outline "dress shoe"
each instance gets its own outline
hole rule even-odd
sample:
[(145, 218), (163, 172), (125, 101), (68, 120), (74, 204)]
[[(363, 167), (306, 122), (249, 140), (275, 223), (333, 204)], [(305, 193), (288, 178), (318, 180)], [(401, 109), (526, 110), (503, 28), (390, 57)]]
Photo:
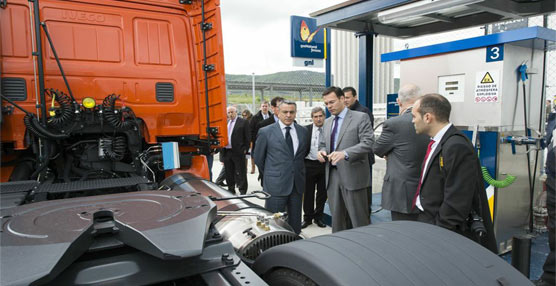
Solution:
[(302, 225), (301, 226), (302, 230), (303, 229), (307, 227), (313, 223), (310, 221), (303, 221)]
[(315, 222), (317, 226), (322, 228), (326, 227), (326, 225), (321, 219), (317, 219), (316, 221), (315, 219)]

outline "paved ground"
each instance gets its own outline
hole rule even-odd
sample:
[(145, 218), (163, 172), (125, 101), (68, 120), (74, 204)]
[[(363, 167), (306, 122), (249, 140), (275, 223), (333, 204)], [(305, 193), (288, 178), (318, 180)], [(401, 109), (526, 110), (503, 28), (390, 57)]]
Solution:
[[(375, 156), (376, 162), (373, 166), (373, 209), (375, 210), (380, 209), (380, 194), (382, 187), (382, 178), (384, 177), (385, 167), (385, 161)], [(248, 193), (257, 190), (262, 190), (260, 183), (257, 179), (258, 175), (258, 171), (255, 167), (255, 173), (251, 175), (251, 162), (249, 159), (248, 166), (248, 172), (247, 176), (248, 182)], [(331, 228), (327, 226), (326, 228), (321, 228), (313, 224), (302, 230), (302, 236), (311, 237), (331, 233)], [(387, 211), (381, 211), (371, 216), (372, 222), (391, 221), (390, 213)], [(214, 181), (222, 169), (222, 165), (219, 161), (218, 153), (214, 158), (214, 162), (212, 170)], [(259, 199), (253, 198), (247, 200), (262, 206), (264, 205), (264, 201)]]
[[(251, 162), (249, 159), (248, 166), (248, 172), (247, 176), (248, 182), (248, 193), (258, 190), (262, 190), (260, 183), (257, 179), (258, 176), (258, 172), (255, 167), (255, 173), (253, 174), (250, 173), (251, 169)], [(307, 238), (325, 234), (331, 234), (331, 228), (327, 226), (326, 228), (321, 228), (313, 224), (302, 230), (302, 234)], [(214, 157), (214, 162), (212, 170), (213, 174), (213, 178), (216, 179), (222, 168), (222, 164), (219, 162), (218, 154)], [(259, 205), (264, 206), (264, 201), (259, 199), (251, 198), (247, 200)], [(237, 193), (237, 187), (236, 190)]]

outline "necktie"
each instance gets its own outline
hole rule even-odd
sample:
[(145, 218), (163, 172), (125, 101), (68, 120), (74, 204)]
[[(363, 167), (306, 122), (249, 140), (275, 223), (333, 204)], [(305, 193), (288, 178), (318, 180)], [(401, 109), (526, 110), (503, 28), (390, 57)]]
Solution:
[(232, 131), (232, 127), (231, 129), (233, 122), (233, 120), (229, 120), (228, 123), (227, 130), (228, 128), (228, 145), (224, 148), (230, 149), (232, 148), (231, 143)]
[(292, 153), (292, 154), (294, 153), (293, 142), (290, 132), (291, 127), (287, 126), (289, 127), (285, 127), (286, 131), (285, 139), (289, 149)]
[(418, 196), (419, 196), (422, 183), (423, 176), (425, 171), (425, 165), (430, 154), (432, 146), (435, 142), (435, 141), (431, 139), (428, 145), (425, 157), (424, 158), (422, 165), (421, 175), (420, 175), (418, 187), (413, 199), (412, 205), (412, 209), (415, 207)]
[(318, 152), (318, 147), (320, 143), (321, 137), (323, 133), (321, 132), (323, 131), (321, 126), (320, 128), (319, 126), (318, 130), (317, 139), (316, 137), (317, 141), (316, 146), (317, 146), (317, 150)]
[(331, 153), (334, 152), (335, 148), (335, 139), (337, 131), (338, 122), (339, 120), (339, 116), (336, 116), (334, 120), (334, 126), (332, 130), (330, 140), (331, 144), (330, 147)]

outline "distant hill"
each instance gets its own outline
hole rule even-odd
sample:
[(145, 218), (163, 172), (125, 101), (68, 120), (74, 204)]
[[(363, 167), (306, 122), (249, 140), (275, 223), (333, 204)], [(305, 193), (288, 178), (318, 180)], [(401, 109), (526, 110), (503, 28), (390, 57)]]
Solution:
[[(299, 84), (303, 84), (324, 85), (325, 81), (325, 73), (302, 70), (296, 71), (281, 72), (265, 75), (255, 75), (255, 81), (263, 83), (280, 83)], [(252, 75), (242, 75), (226, 74), (226, 81), (246, 82), (250, 83), (252, 80)]]

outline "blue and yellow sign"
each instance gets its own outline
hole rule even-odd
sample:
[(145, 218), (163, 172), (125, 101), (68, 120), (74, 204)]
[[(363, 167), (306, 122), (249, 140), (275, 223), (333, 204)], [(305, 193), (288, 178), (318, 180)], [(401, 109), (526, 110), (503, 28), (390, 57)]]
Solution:
[(297, 16), (291, 16), (291, 57), (312, 58), (321, 59), (325, 58), (325, 42), (324, 29), (317, 28), (316, 19)]

